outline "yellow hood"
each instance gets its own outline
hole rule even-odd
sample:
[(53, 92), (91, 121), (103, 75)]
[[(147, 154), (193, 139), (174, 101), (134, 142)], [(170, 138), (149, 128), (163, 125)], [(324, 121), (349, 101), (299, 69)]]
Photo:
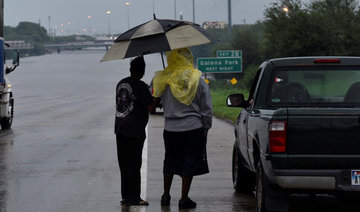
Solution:
[(191, 51), (187, 48), (181, 48), (183, 49), (178, 49), (167, 52), (167, 61), (168, 65), (165, 69), (161, 71), (157, 71), (153, 80), (154, 96), (159, 98), (163, 93), (168, 85), (169, 86), (174, 97), (179, 101), (184, 104), (189, 105), (195, 97), (199, 82), (199, 80), (202, 74), (199, 70), (193, 68), (193, 57)]

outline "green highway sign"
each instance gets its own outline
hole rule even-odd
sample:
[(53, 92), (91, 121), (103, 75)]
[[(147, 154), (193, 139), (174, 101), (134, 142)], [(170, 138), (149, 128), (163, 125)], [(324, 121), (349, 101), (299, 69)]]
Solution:
[(218, 58), (212, 58), (208, 57), (210, 58), (199, 58), (197, 59), (198, 69), (203, 72), (212, 73), (219, 73), (238, 72), (242, 72), (242, 58), (238, 57)]
[(240, 50), (218, 50), (217, 53), (217, 57), (221, 58), (224, 57), (242, 57), (242, 51)]

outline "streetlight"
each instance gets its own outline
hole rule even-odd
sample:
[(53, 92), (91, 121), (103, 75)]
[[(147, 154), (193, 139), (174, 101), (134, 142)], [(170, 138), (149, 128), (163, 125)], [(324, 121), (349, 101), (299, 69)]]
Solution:
[(289, 8), (288, 7), (284, 7), (282, 8), (283, 12), (287, 13), (288, 11), (289, 13)]
[(69, 25), (68, 30), (67, 28), (68, 31), (69, 36), (71, 33), (71, 29), (70, 25), (73, 24), (69, 21), (68, 20), (67, 25)]
[(90, 21), (92, 17), (90, 16), (86, 17), (88, 18), (88, 30), (87, 30), (90, 36), (91, 36), (91, 28)]
[(126, 2), (125, 4), (127, 7), (127, 16), (128, 28), (129, 30), (129, 24), (130, 26), (129, 21), (129, 10), (130, 2)]
[(106, 11), (106, 14), (108, 14), (108, 34), (110, 40), (110, 33), (111, 35), (110, 30), (110, 17), (111, 11)]
[(62, 37), (64, 34), (63, 32), (65, 31), (63, 29), (64, 25), (65, 24), (60, 24), (60, 33)]
[(182, 20), (183, 20), (183, 11), (180, 11), (179, 15), (179, 19)]
[(177, 14), (176, 5), (176, 0), (174, 0), (174, 18), (176, 21), (176, 12)]
[(153, 0), (153, 14), (155, 14), (155, 0)]
[(232, 28), (231, 30), (232, 23), (230, 22), (232, 22), (231, 7), (231, 0), (228, 0), (228, 36), (231, 37), (232, 33)]
[(56, 37), (57, 30), (58, 26), (56, 24), (54, 27), (54, 37)]

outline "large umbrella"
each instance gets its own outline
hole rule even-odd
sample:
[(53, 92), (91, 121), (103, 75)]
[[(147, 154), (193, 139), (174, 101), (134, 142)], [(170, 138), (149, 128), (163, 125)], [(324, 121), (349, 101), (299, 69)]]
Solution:
[(160, 52), (187, 47), (205, 44), (215, 40), (214, 38), (198, 25), (194, 23), (185, 21), (162, 19), (157, 19), (156, 19), (155, 15), (153, 20), (137, 26), (120, 35), (109, 49), (101, 61), (101, 62), (127, 58), (131, 57)]

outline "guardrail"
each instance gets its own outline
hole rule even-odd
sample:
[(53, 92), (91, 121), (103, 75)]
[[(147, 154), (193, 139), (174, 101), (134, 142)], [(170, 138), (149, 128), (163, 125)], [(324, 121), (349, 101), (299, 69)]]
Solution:
[(48, 49), (57, 49), (57, 50), (59, 53), (61, 49), (78, 49), (90, 47), (105, 47), (107, 51), (108, 49), (113, 43), (114, 42), (106, 41), (104, 42), (73, 42), (54, 44), (45, 44), (44, 47)]
[(23, 41), (5, 41), (5, 50), (18, 50), (33, 49), (34, 47), (35, 46), (31, 43), (30, 43)]

